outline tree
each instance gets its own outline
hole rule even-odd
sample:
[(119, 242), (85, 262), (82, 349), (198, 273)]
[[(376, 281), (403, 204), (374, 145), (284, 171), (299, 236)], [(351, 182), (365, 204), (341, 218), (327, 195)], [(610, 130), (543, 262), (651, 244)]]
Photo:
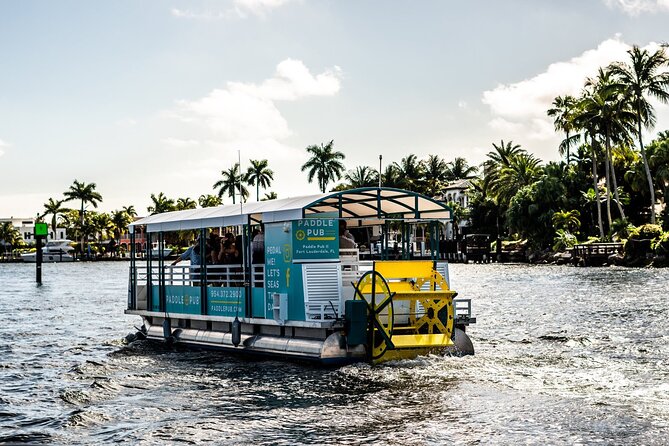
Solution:
[(20, 234), (18, 230), (13, 226), (11, 221), (6, 221), (1, 223), (0, 224), (0, 244), (2, 244), (4, 248), (5, 252), (7, 252), (7, 248), (11, 249), (19, 244), (22, 239)]
[(250, 160), (251, 166), (248, 167), (246, 175), (246, 180), (250, 186), (256, 186), (256, 200), (260, 202), (259, 191), (260, 186), (264, 189), (269, 188), (274, 178), (274, 172), (268, 168), (268, 162), (267, 158), (262, 160)]
[[(63, 201), (79, 200), (81, 201), (80, 216), (81, 221), (80, 221), (82, 229), (84, 226), (84, 217), (85, 213), (84, 210), (86, 202), (90, 204), (97, 209), (98, 203), (102, 201), (101, 195), (95, 191), (96, 187), (95, 183), (86, 184), (85, 182), (80, 182), (75, 179), (68, 191), (64, 192), (65, 200)], [(82, 231), (81, 245), (82, 253), (84, 248), (84, 234)]]
[(52, 215), (51, 222), (51, 226), (53, 233), (53, 238), (56, 239), (57, 237), (56, 233), (58, 216), (68, 209), (62, 206), (63, 202), (62, 200), (55, 200), (50, 197), (48, 202), (44, 204), (45, 212), (41, 216), (42, 219), (48, 215)]
[(493, 185), (493, 190), (498, 198), (498, 202), (506, 204), (510, 202), (511, 198), (524, 186), (528, 186), (535, 182), (543, 172), (539, 159), (530, 154), (523, 152), (509, 158), (508, 164), (500, 169), (498, 174), (497, 179)]
[[(618, 193), (617, 180), (612, 160), (611, 141), (618, 142), (628, 142), (634, 116), (628, 100), (621, 90), (621, 85), (612, 78), (611, 73), (600, 68), (596, 79), (589, 78), (586, 82), (585, 94), (582, 99), (579, 118), (585, 123), (589, 125), (604, 139), (606, 152), (605, 161), (605, 168), (607, 191), (613, 190), (621, 217), (626, 218)], [(612, 222), (610, 201), (610, 194), (607, 199), (607, 217), (610, 228)]]
[(646, 97), (651, 96), (663, 103), (669, 102), (669, 72), (661, 70), (669, 64), (669, 60), (663, 48), (650, 54), (646, 49), (642, 49), (635, 45), (627, 52), (630, 57), (631, 66), (625, 63), (613, 63), (610, 68), (612, 73), (626, 88), (634, 109), (637, 126), (636, 130), (647, 179), (650, 197), (651, 224), (655, 224), (655, 191), (652, 177), (642, 138), (642, 127), (651, 128), (655, 125), (654, 109)]
[(570, 133), (574, 130), (573, 113), (577, 105), (576, 99), (569, 95), (564, 96), (557, 96), (552, 103), (553, 107), (547, 111), (548, 116), (554, 118), (554, 122), (555, 130), (565, 132), (566, 136), (565, 140), (560, 144), (559, 151), (560, 155), (567, 154), (567, 164), (570, 164), (570, 146), (574, 141), (570, 137)]
[(218, 197), (221, 198), (226, 194), (233, 200), (233, 204), (235, 204), (237, 195), (239, 192), (243, 200), (249, 195), (248, 189), (242, 185), (243, 176), (240, 172), (240, 167), (239, 163), (235, 163), (230, 169), (221, 171), (222, 179), (216, 182), (213, 186), (214, 190), (218, 189)]
[(113, 225), (114, 237), (116, 240), (119, 244), (121, 235), (127, 232), (129, 224), (133, 222), (133, 217), (124, 209), (119, 210), (112, 211), (111, 218)]
[(101, 213), (91, 213), (91, 217), (95, 235), (97, 240), (100, 241), (107, 239), (111, 236), (113, 237), (115, 229), (115, 226), (111, 216), (108, 214), (103, 212)]
[(509, 206), (508, 215), (508, 222), (510, 229), (519, 233), (522, 237), (527, 238), (533, 246), (541, 249), (552, 245), (554, 230), (552, 219), (553, 215), (564, 205), (566, 189), (560, 178), (543, 175), (539, 180), (527, 186), (522, 187), (512, 199)]
[(448, 180), (447, 175), (447, 164), (442, 158), (437, 155), (430, 154), (424, 164), (425, 186), (429, 195), (436, 196), (441, 194), (445, 185)]
[(372, 187), (378, 184), (378, 175), (377, 171), (368, 166), (358, 166), (352, 171), (350, 171), (345, 174), (344, 178), (348, 181), (350, 188)]
[(572, 210), (568, 211), (557, 211), (553, 214), (552, 219), (553, 226), (557, 229), (560, 230), (560, 229), (565, 230), (573, 234), (577, 232), (581, 228), (580, 213), (578, 210)]
[(178, 198), (175, 205), (175, 210), (185, 210), (194, 209), (197, 207), (197, 203), (193, 200), (191, 198), (185, 197), (187, 198)]
[(300, 167), (302, 171), (308, 171), (308, 182), (311, 183), (316, 176), (319, 188), (324, 194), (329, 183), (340, 179), (345, 168), (341, 161), (345, 159), (345, 155), (333, 149), (334, 140), (331, 140), (328, 144), (319, 146), (315, 145), (308, 146), (305, 150), (312, 155), (307, 162)]
[(130, 206), (124, 206), (122, 207), (122, 211), (126, 212), (129, 216), (133, 218), (137, 217), (137, 213), (133, 205), (128, 205)]
[(270, 192), (265, 194), (261, 201), (265, 201), (274, 200), (278, 198), (278, 196), (276, 192)]
[(446, 167), (446, 171), (445, 176), (448, 181), (452, 181), (469, 178), (477, 173), (478, 169), (474, 166), (469, 166), (466, 159), (461, 157), (456, 157), (453, 161), (448, 163)]
[(412, 191), (422, 192), (424, 184), (423, 180), (425, 171), (424, 163), (420, 160), (419, 161), (415, 154), (410, 154), (401, 159), (400, 163), (395, 162), (393, 164), (398, 173), (399, 178), (399, 187)]
[(395, 188), (400, 187), (400, 171), (396, 168), (395, 164), (389, 164), (385, 169), (382, 175), (382, 186), (386, 187)]
[(153, 203), (152, 206), (147, 207), (147, 211), (152, 215), (157, 214), (173, 211), (175, 210), (175, 203), (174, 199), (169, 198), (162, 192), (160, 192), (157, 197), (153, 192), (150, 197)]
[(222, 205), (222, 200), (218, 196), (209, 194), (202, 194), (198, 199), (198, 204), (203, 208), (214, 207)]

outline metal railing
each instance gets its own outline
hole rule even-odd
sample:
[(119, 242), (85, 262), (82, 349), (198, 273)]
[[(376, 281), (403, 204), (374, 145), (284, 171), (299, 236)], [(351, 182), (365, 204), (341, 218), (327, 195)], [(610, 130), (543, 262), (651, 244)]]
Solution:
[[(187, 286), (200, 286), (203, 279), (205, 286), (236, 287), (242, 287), (245, 283), (244, 271), (241, 265), (205, 265), (203, 278), (202, 267), (198, 265), (164, 265), (164, 285)], [(149, 280), (154, 285), (158, 285), (160, 281), (160, 266), (152, 264), (150, 272), (146, 264), (139, 264), (135, 266), (137, 285), (147, 284)], [(264, 264), (252, 265), (250, 277), (252, 288), (264, 288)]]

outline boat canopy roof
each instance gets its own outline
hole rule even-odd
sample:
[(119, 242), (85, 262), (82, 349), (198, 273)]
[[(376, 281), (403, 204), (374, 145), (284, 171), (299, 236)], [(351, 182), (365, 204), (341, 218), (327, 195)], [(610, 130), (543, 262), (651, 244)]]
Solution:
[(263, 223), (288, 221), (311, 217), (325, 217), (356, 220), (379, 221), (387, 219), (398, 220), (451, 220), (452, 210), (444, 203), (414, 192), (391, 188), (361, 188), (329, 193), (255, 202), (189, 210), (177, 211), (152, 215), (134, 222), (130, 225), (131, 231), (137, 226), (146, 226), (146, 232), (153, 232), (187, 230), (211, 227), (220, 227), (241, 225), (250, 222)]

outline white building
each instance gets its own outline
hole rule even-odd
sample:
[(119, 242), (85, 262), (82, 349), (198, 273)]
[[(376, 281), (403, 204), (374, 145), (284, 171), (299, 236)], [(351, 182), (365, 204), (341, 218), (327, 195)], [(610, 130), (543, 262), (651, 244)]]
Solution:
[[(463, 179), (452, 182), (443, 189), (443, 193), (440, 199), (447, 203), (458, 203), (462, 208), (467, 209), (469, 206), (469, 199), (467, 192), (471, 185), (471, 179)], [(468, 219), (464, 219), (458, 222), (459, 234), (463, 234), (463, 228), (469, 226), (470, 222)], [(448, 223), (446, 230), (446, 239), (452, 239), (454, 235), (453, 230), (452, 223)]]
[[(18, 230), (24, 242), (28, 244), (35, 244), (34, 231), (36, 219), (34, 218), (17, 218), (11, 217), (9, 218), (0, 218), (0, 223), (9, 222)], [(50, 222), (46, 222), (48, 225), (48, 233), (47, 240), (62, 239), (66, 239), (66, 229), (57, 227), (55, 237)]]

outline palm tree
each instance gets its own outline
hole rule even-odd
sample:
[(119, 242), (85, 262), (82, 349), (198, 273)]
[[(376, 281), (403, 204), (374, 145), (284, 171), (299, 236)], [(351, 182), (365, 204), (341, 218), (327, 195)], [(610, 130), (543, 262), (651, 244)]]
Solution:
[(220, 206), (222, 204), (222, 200), (218, 196), (209, 194), (202, 194), (198, 199), (198, 204), (203, 208)]
[(7, 221), (0, 223), (0, 244), (2, 244), (4, 248), (5, 252), (7, 252), (7, 247), (12, 248), (17, 245), (18, 245), (21, 239), (21, 236), (18, 230), (13, 226), (11, 221)]
[(476, 166), (469, 166), (467, 160), (461, 157), (457, 157), (452, 161), (447, 164), (446, 174), (446, 178), (450, 181), (452, 181), (469, 178), (476, 174), (478, 170)]
[[(617, 180), (611, 154), (611, 141), (624, 142), (628, 140), (634, 121), (634, 114), (626, 97), (621, 90), (621, 85), (611, 77), (611, 73), (600, 68), (596, 79), (587, 79), (586, 84), (586, 93), (582, 100), (579, 116), (585, 123), (592, 125), (598, 134), (604, 138), (606, 151), (605, 164), (607, 192), (613, 189), (620, 214), (623, 219), (626, 218), (618, 194)], [(607, 213), (609, 228), (612, 223), (610, 205), (610, 195), (607, 197)]]
[(569, 149), (571, 144), (575, 141), (570, 136), (571, 131), (574, 130), (573, 117), (573, 113), (577, 103), (576, 99), (569, 95), (564, 96), (557, 96), (552, 103), (553, 107), (547, 111), (548, 116), (554, 118), (554, 122), (555, 130), (565, 132), (566, 136), (565, 140), (560, 144), (559, 149), (560, 156), (561, 155), (567, 154), (567, 164), (570, 164), (570, 153)]
[(111, 216), (108, 214), (103, 212), (101, 213), (93, 213), (92, 217), (92, 221), (94, 228), (94, 232), (97, 236), (98, 242), (107, 239), (111, 235), (113, 236), (115, 230), (115, 226)]
[(197, 207), (197, 203), (193, 200), (191, 198), (185, 197), (187, 198), (178, 198), (175, 205), (175, 210), (185, 210), (194, 209)]
[(378, 174), (376, 170), (368, 166), (357, 166), (354, 170), (346, 173), (344, 177), (348, 182), (350, 188), (354, 188), (369, 187), (375, 186), (378, 182)]
[(509, 203), (513, 197), (522, 187), (530, 185), (536, 181), (543, 172), (543, 168), (540, 166), (541, 160), (530, 154), (526, 153), (519, 153), (509, 159), (509, 165), (502, 167), (494, 184), (493, 190), (498, 199), (498, 203)]
[(152, 215), (157, 214), (173, 211), (175, 210), (175, 203), (174, 199), (167, 198), (167, 196), (162, 192), (160, 192), (157, 197), (153, 192), (150, 197), (153, 203), (152, 206), (147, 207), (147, 211)]
[[(63, 201), (79, 200), (81, 201), (80, 216), (82, 229), (84, 226), (84, 209), (86, 203), (90, 203), (93, 207), (97, 208), (98, 204), (102, 199), (101, 195), (95, 191), (96, 187), (95, 183), (86, 184), (85, 182), (80, 182), (75, 179), (68, 191), (64, 192), (65, 200)], [(84, 248), (84, 234), (82, 231), (81, 245), (82, 253)]]
[(126, 212), (129, 216), (133, 218), (137, 217), (137, 213), (133, 205), (128, 205), (130, 206), (124, 206), (122, 207), (122, 211)]
[(399, 186), (404, 189), (418, 192), (422, 191), (425, 168), (423, 162), (417, 158), (416, 154), (410, 154), (401, 159), (400, 163), (395, 162), (393, 164), (397, 170), (399, 175)]
[(437, 155), (430, 154), (424, 164), (424, 175), (426, 183), (426, 188), (429, 195), (435, 196), (441, 194), (445, 185), (448, 180), (447, 175), (447, 164), (442, 158)]
[(650, 193), (651, 205), (651, 223), (655, 224), (656, 217), (655, 212), (655, 193), (653, 181), (642, 138), (642, 125), (649, 129), (653, 127), (655, 123), (654, 109), (646, 97), (651, 96), (663, 103), (669, 102), (669, 72), (661, 70), (664, 66), (669, 65), (669, 60), (663, 48), (651, 54), (645, 49), (640, 49), (636, 44), (627, 52), (630, 57), (631, 66), (625, 63), (615, 63), (611, 65), (611, 71), (626, 88), (634, 109), (637, 127), (636, 129)]
[(269, 188), (273, 179), (274, 172), (268, 168), (268, 162), (267, 158), (262, 160), (250, 160), (251, 166), (248, 167), (246, 174), (246, 180), (250, 186), (256, 186), (256, 200), (260, 202), (259, 191), (260, 186), (264, 189)]
[(389, 164), (385, 169), (382, 175), (382, 186), (394, 188), (400, 187), (401, 180), (399, 171), (394, 164)]
[(120, 210), (116, 210), (112, 212), (111, 217), (114, 229), (113, 230), (115, 239), (119, 244), (121, 235), (127, 232), (129, 224), (133, 221), (133, 217), (124, 209)]
[(553, 214), (552, 218), (553, 226), (557, 229), (562, 229), (567, 231), (573, 233), (577, 232), (581, 225), (580, 216), (580, 212), (577, 210), (572, 210), (568, 211), (557, 211)]
[(500, 168), (509, 165), (511, 159), (515, 156), (526, 151), (518, 144), (515, 144), (511, 141), (506, 143), (502, 139), (499, 145), (492, 143), (494, 151), (489, 152), (487, 155), (488, 159), (483, 165)]
[(249, 194), (248, 189), (242, 184), (243, 176), (240, 172), (240, 167), (239, 163), (235, 163), (233, 167), (227, 170), (221, 171), (222, 179), (216, 182), (213, 186), (214, 190), (218, 189), (218, 197), (221, 198), (227, 193), (232, 199), (234, 205), (236, 202), (236, 196), (239, 192), (243, 201)]
[(267, 201), (274, 200), (278, 198), (278, 196), (276, 192), (270, 192), (265, 194), (261, 201)]
[(334, 139), (327, 144), (318, 146), (316, 145), (307, 146), (306, 151), (312, 155), (306, 163), (300, 167), (303, 172), (308, 170), (308, 182), (311, 183), (316, 176), (319, 188), (324, 194), (328, 183), (329, 183), (340, 179), (345, 169), (344, 165), (341, 161), (345, 159), (345, 155), (341, 152), (333, 150)]
[(45, 212), (41, 216), (42, 219), (48, 215), (52, 215), (51, 222), (51, 226), (53, 233), (53, 238), (56, 239), (57, 237), (56, 233), (57, 223), (58, 216), (68, 209), (62, 206), (63, 202), (62, 200), (55, 200), (50, 197), (48, 202), (44, 204)]

